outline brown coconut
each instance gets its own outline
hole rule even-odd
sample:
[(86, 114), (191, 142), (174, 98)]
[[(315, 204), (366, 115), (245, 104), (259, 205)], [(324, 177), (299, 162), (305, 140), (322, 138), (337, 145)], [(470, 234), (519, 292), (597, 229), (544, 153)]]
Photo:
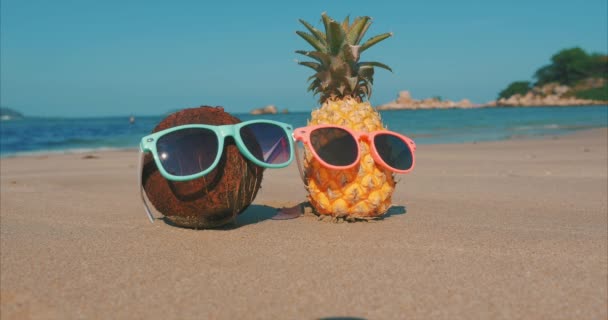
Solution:
[[(181, 182), (169, 181), (163, 177), (156, 166), (151, 154), (146, 154), (144, 161), (142, 176), (142, 184), (148, 198), (155, 208), (173, 223), (179, 226), (195, 228), (211, 228), (221, 226), (231, 222), (250, 205), (260, 188), (264, 169), (254, 164), (243, 156), (238, 149), (233, 139), (229, 137), (225, 141), (220, 162), (212, 172), (200, 178), (189, 181)], [(202, 107), (185, 109), (170, 115), (162, 121), (154, 128), (154, 132), (185, 124), (202, 124), (217, 125), (236, 124), (241, 122), (238, 118), (226, 113), (222, 107), (200, 106)]]

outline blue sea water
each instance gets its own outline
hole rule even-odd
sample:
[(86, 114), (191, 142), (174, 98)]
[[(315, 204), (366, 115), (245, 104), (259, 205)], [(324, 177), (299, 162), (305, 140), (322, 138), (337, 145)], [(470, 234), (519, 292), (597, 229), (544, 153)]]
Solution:
[[(500, 108), (429, 110), (398, 110), (381, 112), (382, 119), (389, 129), (406, 135), (415, 140), (417, 144), (431, 144), (505, 140), (509, 139), (564, 134), (574, 131), (608, 126), (608, 105), (598, 106)], [(141, 137), (150, 133), (165, 116), (137, 117), (134, 124), (130, 124), (128, 117), (82, 118), (28, 118), (19, 120), (1, 121), (0, 126), (0, 157), (37, 153), (86, 151), (104, 149), (137, 149)], [(265, 118), (290, 123), (295, 127), (304, 126), (309, 118), (310, 112), (294, 112), (285, 114), (255, 116), (248, 114), (233, 114), (242, 120), (259, 119)]]

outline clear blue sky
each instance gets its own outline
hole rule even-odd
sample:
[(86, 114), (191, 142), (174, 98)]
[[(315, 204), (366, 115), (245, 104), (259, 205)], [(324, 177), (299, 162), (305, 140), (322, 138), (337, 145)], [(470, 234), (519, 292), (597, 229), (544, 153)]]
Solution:
[(202, 105), (222, 105), (227, 111), (238, 113), (272, 104), (282, 109), (307, 111), (317, 106), (316, 98), (306, 91), (307, 79), (313, 70), (295, 64), (296, 59), (306, 60), (293, 51), (310, 48), (294, 31), (305, 29), (298, 21), (299, 17), (322, 29), (320, 14), (325, 11), (336, 19), (365, 15), (375, 18), (368, 36), (391, 31), (395, 35), (366, 52), (364, 60), (381, 61), (393, 67), (394, 73), (377, 69), (372, 104), (377, 105), (394, 100), (400, 91), (408, 89), (417, 100), (436, 95), (452, 100), (467, 98), (478, 104), (492, 100), (512, 81), (532, 79), (534, 71), (550, 62), (550, 57), (562, 49), (578, 46), (590, 53), (606, 53), (608, 49), (608, 7), (606, 0), (446, 1), (421, 0), (411, 1), (241, 1), (133, 1), (1, 0), (0, 5), (1, 66), (0, 103), (30, 116), (60, 116), (159, 115), (171, 110)]

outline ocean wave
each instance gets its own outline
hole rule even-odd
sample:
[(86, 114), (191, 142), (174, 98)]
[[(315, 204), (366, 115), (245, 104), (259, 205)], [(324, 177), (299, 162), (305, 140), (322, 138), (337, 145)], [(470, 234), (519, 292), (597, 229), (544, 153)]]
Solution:
[(91, 139), (83, 138), (66, 138), (68, 139), (56, 140), (46, 140), (40, 141), (37, 143), (52, 146), (63, 146), (84, 145), (96, 145), (106, 143), (108, 142), (108, 139), (101, 139), (89, 138)]
[[(455, 143), (478, 141), (503, 140), (519, 136), (537, 136), (569, 133), (578, 130), (608, 126), (608, 106), (594, 107), (526, 108), (497, 108), (461, 110), (426, 110), (419, 112), (391, 111), (390, 115), (384, 114), (383, 120), (386, 127), (415, 139), (418, 144)], [(97, 150), (113, 150), (136, 149), (141, 137), (151, 133), (162, 117), (139, 118), (134, 125), (128, 124), (123, 117), (116, 118), (66, 119), (57, 120), (42, 118), (3, 124), (0, 128), (0, 157), (16, 155), (75, 152), (91, 152)], [(309, 113), (291, 113), (273, 115), (274, 120), (290, 123), (295, 127), (306, 125)], [(246, 115), (241, 120), (247, 120), (255, 117)]]
[(552, 124), (525, 125), (521, 126), (516, 126), (510, 129), (513, 131), (520, 131), (551, 130), (571, 130), (592, 129), (598, 126), (590, 125), (564, 124), (550, 123)]
[(528, 125), (516, 126), (512, 128), (512, 131), (525, 131), (543, 129), (559, 129), (561, 125), (555, 124), (540, 124), (536, 125)]
[(25, 156), (43, 156), (47, 155), (68, 154), (82, 154), (95, 152), (116, 151), (137, 151), (139, 148), (127, 147), (109, 147), (105, 147), (85, 148), (61, 149), (35, 150), (36, 151), (21, 151), (3, 154), (0, 154), (0, 159), (5, 158), (9, 158)]

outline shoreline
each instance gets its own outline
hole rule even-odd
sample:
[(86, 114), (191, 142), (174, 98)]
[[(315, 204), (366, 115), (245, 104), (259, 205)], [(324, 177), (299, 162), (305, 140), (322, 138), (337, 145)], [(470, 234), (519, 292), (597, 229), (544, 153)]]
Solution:
[(45, 150), (33, 151), (21, 152), (3, 155), (0, 155), (0, 159), (8, 159), (26, 157), (47, 157), (57, 155), (69, 155), (67, 154), (85, 155), (90, 153), (123, 152), (138, 152), (140, 148), (136, 147), (102, 147), (98, 148), (77, 148), (73, 149), (53, 150)]
[[(0, 159), (7, 159), (25, 157), (46, 157), (55, 155), (68, 154), (86, 155), (91, 153), (110, 152), (138, 152), (139, 148), (136, 146), (127, 146), (125, 147), (110, 147), (88, 148), (81, 148), (54, 150), (47, 150), (27, 151), (12, 153), (0, 154)], [(503, 139), (481, 140), (462, 141), (452, 142), (420, 143), (418, 144), (431, 145), (440, 145), (445, 144), (449, 145), (453, 144), (468, 143), (496, 142), (517, 140), (544, 139), (548, 137), (559, 136), (565, 136), (591, 130), (597, 130), (607, 127), (595, 127), (589, 128), (571, 129), (557, 133), (543, 133), (533, 134), (513, 135)], [(424, 134), (418, 135), (415, 134), (410, 136), (415, 140), (418, 137), (427, 137), (429, 136)], [(402, 111), (400, 110), (382, 110), (385, 111)], [(514, 107), (506, 107), (510, 109)]]
[(230, 226), (209, 230), (194, 230), (175, 227), (158, 218), (153, 225), (147, 220), (137, 186), (137, 150), (93, 152), (94, 158), (86, 158), (81, 154), (54, 154), (43, 157), (26, 156), (0, 159), (0, 313), (3, 319), (53, 318), (70, 319), (80, 318), (163, 319), (205, 318), (223, 319), (334, 318), (393, 319), (397, 318), (494, 319), (602, 319), (608, 317), (608, 165), (608, 127), (552, 137), (475, 143), (418, 145), (415, 171), (399, 177), (390, 213), (378, 222), (336, 223), (322, 221), (310, 213), (291, 220), (270, 220), (278, 208), (298, 204), (307, 196), (295, 164), (283, 169), (266, 170), (257, 198)]

